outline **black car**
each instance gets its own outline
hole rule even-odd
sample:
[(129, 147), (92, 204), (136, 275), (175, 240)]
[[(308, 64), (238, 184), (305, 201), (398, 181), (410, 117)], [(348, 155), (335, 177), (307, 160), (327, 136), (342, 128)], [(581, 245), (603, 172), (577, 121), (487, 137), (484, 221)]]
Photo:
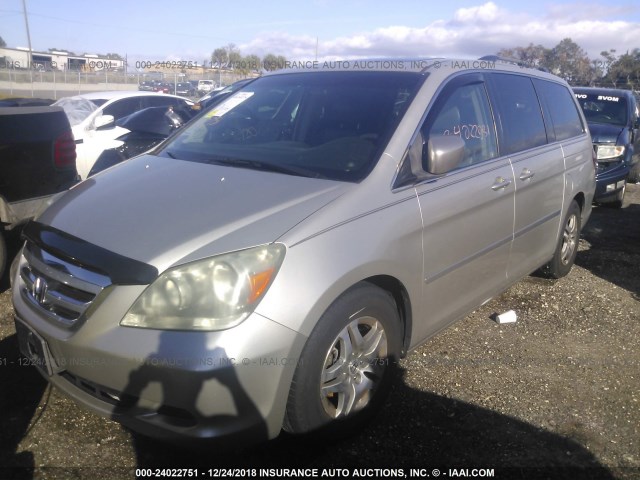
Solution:
[(51, 105), (55, 101), (50, 99), (35, 98), (21, 97), (16, 97), (14, 98), (8, 98), (0, 100), (0, 107), (26, 107), (47, 106)]
[(596, 177), (597, 183), (594, 202), (606, 204), (621, 208), (628, 179), (636, 180), (635, 176), (640, 158), (640, 141), (638, 101), (631, 91), (615, 89), (575, 87), (574, 92), (587, 120), (597, 160), (597, 168)]
[(183, 96), (187, 96), (191, 97), (196, 95), (196, 89), (191, 83), (187, 82), (181, 82), (176, 85), (176, 89), (175, 90), (177, 95)]
[(144, 81), (139, 84), (139, 86), (138, 90), (141, 91), (154, 91), (155, 83), (157, 82), (153, 81)]
[(89, 177), (103, 170), (149, 150), (164, 140), (175, 131), (179, 129), (198, 113), (185, 105), (167, 105), (146, 108), (135, 112), (116, 121), (117, 126), (126, 129), (127, 133), (116, 139), (123, 144), (114, 148), (104, 150), (91, 169), (88, 175)]
[(175, 87), (173, 83), (171, 82), (155, 82), (154, 86), (153, 91), (168, 94), (175, 94)]

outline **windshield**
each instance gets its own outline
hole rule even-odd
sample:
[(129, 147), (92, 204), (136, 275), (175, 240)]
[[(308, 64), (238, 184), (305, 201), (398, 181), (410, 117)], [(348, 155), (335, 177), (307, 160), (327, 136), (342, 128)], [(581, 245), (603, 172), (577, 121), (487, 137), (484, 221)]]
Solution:
[(204, 113), (201, 117), (164, 147), (160, 154), (183, 160), (218, 163), (246, 168), (259, 168), (297, 175), (348, 181), (359, 181), (368, 174), (387, 142), (423, 78), (419, 73), (387, 72), (311, 72), (269, 76), (256, 80)]
[(97, 110), (99, 105), (92, 101), (81, 97), (76, 96), (74, 97), (64, 97), (52, 104), (52, 106), (58, 106), (62, 107), (66, 114), (72, 127), (79, 124), (96, 110)]
[(596, 123), (609, 124), (619, 126), (625, 126), (627, 123), (627, 102), (625, 98), (620, 96), (603, 94), (594, 94), (576, 93), (576, 97), (584, 113), (587, 122), (592, 123)]

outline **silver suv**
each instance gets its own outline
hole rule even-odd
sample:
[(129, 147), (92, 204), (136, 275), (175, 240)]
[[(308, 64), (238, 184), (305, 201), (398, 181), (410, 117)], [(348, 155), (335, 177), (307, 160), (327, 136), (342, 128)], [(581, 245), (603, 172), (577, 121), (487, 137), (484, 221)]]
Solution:
[(574, 263), (581, 227), (590, 215), (595, 185), (594, 158), (585, 120), (567, 83), (549, 74), (499, 62), (389, 61), (347, 67), (284, 71), (259, 78), (203, 114), (186, 129), (155, 150), (103, 172), (74, 187), (25, 229), (26, 244), (14, 266), (13, 299), (20, 347), (50, 382), (85, 406), (149, 435), (199, 438), (232, 436), (253, 442), (275, 437), (282, 430), (302, 432), (360, 423), (374, 411), (384, 396), (396, 360), (523, 277), (540, 268), (552, 277), (566, 276)]

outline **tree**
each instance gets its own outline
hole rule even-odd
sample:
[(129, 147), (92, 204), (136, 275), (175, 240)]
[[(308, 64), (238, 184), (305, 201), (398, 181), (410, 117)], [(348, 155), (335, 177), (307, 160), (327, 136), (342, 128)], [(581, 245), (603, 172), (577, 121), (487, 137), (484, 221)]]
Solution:
[(221, 68), (228, 63), (228, 57), (226, 48), (222, 47), (215, 49), (212, 54), (211, 59), (212, 66), (216, 64), (218, 68)]
[(593, 80), (595, 76), (595, 72), (591, 65), (591, 61), (584, 50), (569, 38), (565, 38), (560, 43), (550, 50), (546, 50), (544, 60), (541, 64), (552, 73), (563, 78), (571, 85), (589, 85)]
[(501, 57), (512, 58), (521, 62), (524, 66), (532, 68), (537, 68), (541, 66), (544, 61), (547, 49), (541, 45), (535, 45), (531, 43), (526, 47), (502, 48), (497, 55)]
[(246, 73), (260, 71), (261, 67), (261, 61), (258, 56), (254, 54), (246, 55), (242, 60), (242, 64)]
[(234, 66), (239, 64), (242, 57), (240, 51), (234, 43), (229, 43), (226, 48), (229, 66), (234, 69)]
[(527, 47), (502, 48), (498, 53), (499, 56), (511, 57), (522, 62), (524, 66), (545, 69), (563, 78), (572, 85), (591, 85), (598, 75), (598, 71), (592, 63), (584, 50), (569, 38), (565, 38), (550, 50), (540, 45), (531, 44)]
[(262, 64), (263, 64), (263, 68), (268, 71), (274, 71), (280, 69), (278, 68), (283, 68), (283, 66), (279, 66), (278, 63), (278, 57), (277, 57), (273, 54), (269, 53), (263, 57)]
[(6, 47), (6, 43), (0, 35), (0, 48), (4, 48)]
[(631, 51), (621, 55), (610, 64), (605, 80), (616, 88), (626, 88), (637, 89), (640, 85), (640, 48), (635, 48)]
[(284, 56), (280, 55), (279, 55), (276, 57), (277, 63), (280, 69), (286, 68), (287, 60)]

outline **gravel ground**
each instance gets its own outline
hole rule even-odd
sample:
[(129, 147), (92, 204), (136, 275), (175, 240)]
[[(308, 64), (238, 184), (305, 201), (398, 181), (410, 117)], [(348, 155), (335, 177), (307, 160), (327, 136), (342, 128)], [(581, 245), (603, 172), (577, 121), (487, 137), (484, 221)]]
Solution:
[[(385, 408), (366, 429), (349, 439), (281, 437), (269, 443), (243, 451), (223, 451), (219, 446), (191, 449), (165, 444), (134, 434), (118, 424), (90, 413), (46, 385), (34, 368), (19, 365), (10, 297), (5, 278), (0, 296), (0, 478), (135, 478), (135, 468), (199, 468), (200, 476), (242, 472), (215, 471), (218, 467), (287, 468), (327, 468), (371, 468), (404, 469), (400, 471), (357, 470), (361, 475), (435, 477), (439, 468), (441, 477), (472, 476), (475, 469), (493, 469), (495, 478), (640, 478), (640, 206), (640, 185), (629, 185), (623, 210), (597, 207), (582, 236), (576, 266), (568, 277), (555, 281), (530, 276), (410, 354), (401, 364), (401, 372)], [(514, 309), (519, 317), (516, 323), (498, 324), (491, 320), (492, 314)], [(412, 472), (409, 468), (425, 468), (423, 472)]]

